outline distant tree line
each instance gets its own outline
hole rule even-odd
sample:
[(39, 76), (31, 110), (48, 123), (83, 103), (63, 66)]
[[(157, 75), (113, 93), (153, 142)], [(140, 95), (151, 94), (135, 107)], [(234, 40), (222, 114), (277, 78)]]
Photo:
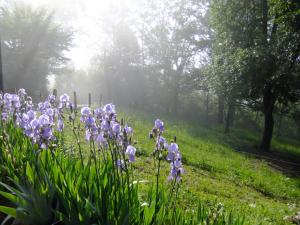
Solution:
[(52, 14), (44, 11), (36, 11), (23, 6), (2, 10), (1, 26), (3, 33), (4, 74), (11, 74), (5, 77), (5, 84), (11, 89), (22, 86), (33, 90), (41, 85), (46, 90), (46, 75), (52, 73), (56, 74), (56, 87), (59, 91), (70, 92), (77, 91), (79, 101), (87, 102), (88, 93), (92, 93), (94, 102), (112, 102), (121, 106), (138, 108), (142, 110), (164, 113), (177, 117), (183, 117), (190, 120), (197, 121), (201, 119), (210, 122), (215, 121), (224, 125), (224, 131), (228, 133), (235, 123), (249, 121), (248, 126), (259, 125), (254, 129), (263, 129), (259, 150), (270, 151), (275, 126), (279, 132), (287, 123), (300, 131), (300, 109), (299, 105), (300, 91), (300, 2), (296, 0), (169, 0), (162, 1), (154, 0), (141, 2), (142, 7), (138, 15), (130, 12), (110, 15), (113, 19), (103, 22), (105, 34), (108, 38), (102, 49), (93, 59), (87, 71), (77, 71), (70, 66), (64, 66), (67, 60), (62, 54), (70, 48), (72, 33), (53, 21)]

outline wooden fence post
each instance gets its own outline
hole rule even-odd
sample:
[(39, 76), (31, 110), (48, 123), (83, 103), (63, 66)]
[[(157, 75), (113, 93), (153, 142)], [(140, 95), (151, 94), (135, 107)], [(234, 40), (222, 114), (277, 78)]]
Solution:
[(101, 107), (102, 105), (102, 97), (103, 97), (101, 93), (100, 98), (99, 106)]
[(77, 94), (75, 90), (73, 94), (74, 94), (74, 109), (76, 112), (77, 108)]
[(89, 100), (88, 98), (89, 102), (88, 101), (89, 105), (87, 106), (91, 107), (91, 93), (89, 93)]
[(57, 89), (54, 89), (53, 92), (54, 97), (55, 95), (55, 100), (57, 96)]

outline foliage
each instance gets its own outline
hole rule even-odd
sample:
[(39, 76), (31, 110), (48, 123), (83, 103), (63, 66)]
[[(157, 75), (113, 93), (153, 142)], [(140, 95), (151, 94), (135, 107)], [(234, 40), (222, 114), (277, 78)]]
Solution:
[[(24, 123), (24, 115), (33, 110), (27, 99), (25, 90), (20, 90), (18, 95), (5, 94), (1, 100), (2, 116), (5, 114), (0, 130), (1, 142), (1, 168), (2, 190), (0, 194), (9, 201), (9, 205), (1, 206), (0, 211), (9, 215), (7, 222), (11, 216), (23, 224), (38, 224), (43, 225), (56, 223), (67, 224), (204, 224), (242, 224), (243, 220), (226, 214), (219, 208), (213, 211), (200, 204), (195, 215), (178, 207), (176, 200), (181, 174), (181, 157), (178, 147), (174, 142), (168, 145), (161, 136), (164, 131), (164, 125), (162, 121), (156, 120), (151, 134), (155, 141), (156, 182), (148, 188), (148, 192), (144, 197), (140, 197), (139, 185), (145, 181), (134, 179), (132, 164), (135, 160), (135, 148), (130, 143), (131, 127), (123, 126), (117, 122), (113, 105), (109, 104), (92, 112), (88, 107), (82, 108), (81, 113), (81, 121), (85, 124), (86, 138), (90, 145), (88, 156), (83, 159), (80, 142), (78, 136), (80, 129), (75, 123), (72, 106), (67, 95), (62, 95), (57, 108), (53, 108), (55, 103), (53, 96), (49, 96), (46, 101), (39, 104), (39, 116), (37, 121), (40, 125), (36, 125), (36, 119), (32, 118)], [(79, 159), (66, 152), (62, 134), (57, 133), (52, 139), (45, 132), (49, 133), (48, 128), (53, 129), (52, 120), (58, 117), (58, 121), (68, 114), (73, 126), (74, 137), (78, 145)], [(160, 161), (164, 158), (161, 154), (166, 154), (164, 149), (167, 149), (167, 158), (171, 164), (170, 177), (172, 181), (169, 192), (162, 187), (159, 181)], [(33, 133), (28, 132), (29, 128), (26, 123), (33, 129)], [(51, 119), (45, 122), (46, 115)], [(17, 118), (22, 115), (21, 123)], [(36, 127), (43, 132), (36, 132)], [(98, 135), (103, 134), (101, 141)], [(62, 132), (59, 125), (57, 131)], [(54, 114), (50, 109), (56, 109)], [(99, 126), (95, 131), (93, 126)], [(28, 112), (22, 111), (27, 107)], [(93, 123), (100, 119), (99, 123)], [(97, 148), (94, 144), (100, 144)], [(109, 127), (105, 126), (108, 121)]]
[[(168, 129), (165, 135), (166, 140), (172, 140), (174, 133), (177, 137), (178, 146), (185, 146), (181, 149), (186, 172), (182, 179), (185, 184), (181, 187), (178, 198), (181, 205), (188, 209), (196, 205), (199, 199), (210, 205), (223, 204), (226, 209), (245, 216), (245, 224), (292, 224), (284, 218), (299, 211), (300, 202), (299, 189), (299, 167), (300, 143), (289, 138), (275, 137), (272, 146), (274, 154), (260, 156), (258, 152), (253, 152), (252, 148), (259, 143), (260, 133), (257, 129), (247, 129), (243, 123), (243, 128), (232, 128), (231, 134), (224, 134), (222, 126), (218, 125), (210, 126), (203, 122), (199, 124), (188, 122), (184, 119), (172, 118), (168, 115), (154, 114), (130, 109), (123, 109), (125, 115), (130, 115), (131, 123), (135, 129), (137, 145), (142, 158), (137, 161), (138, 176), (142, 178), (152, 173), (152, 165), (146, 162), (152, 160), (147, 156), (151, 151), (151, 144), (147, 141), (145, 129), (151, 125), (152, 121), (158, 115), (164, 120)], [(162, 170), (161, 174), (167, 174), (169, 169), (166, 165)], [(292, 159), (293, 164), (288, 164)]]
[(210, 10), (211, 20), (211, 26), (214, 31), (213, 58), (212, 70), (216, 77), (215, 82), (219, 88), (219, 92), (224, 93), (230, 98), (246, 104), (255, 109), (263, 112), (265, 117), (264, 126), (264, 131), (260, 147), (260, 150), (269, 151), (274, 127), (273, 114), (275, 110), (275, 105), (282, 103), (287, 104), (299, 100), (299, 77), (297, 72), (299, 65), (299, 59), (300, 50), (298, 42), (300, 31), (300, 19), (298, 11), (300, 6), (297, 1), (273, 1), (263, 0), (261, 1), (239, 1), (239, 3), (232, 1), (212, 1)]
[[(37, 89), (34, 87), (40, 87), (40, 90), (46, 90), (41, 94), (45, 95), (47, 88), (47, 75), (53, 73), (57, 74), (64, 63), (69, 60), (65, 57), (65, 53), (71, 46), (72, 36), (72, 32), (58, 23), (54, 21), (54, 12), (49, 12), (45, 9), (35, 9), (30, 6), (23, 3), (8, 4), (5, 8), (1, 8), (1, 19), (0, 25), (2, 40), (2, 58), (3, 62), (4, 84), (6, 90), (14, 91), (19, 88), (25, 87), (29, 90)], [(32, 92), (33, 97), (37, 97), (41, 93)]]

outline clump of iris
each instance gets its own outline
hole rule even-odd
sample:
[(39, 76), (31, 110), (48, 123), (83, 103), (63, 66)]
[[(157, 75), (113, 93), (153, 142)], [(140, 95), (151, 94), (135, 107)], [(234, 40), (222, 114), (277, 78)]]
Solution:
[(20, 89), (16, 94), (4, 93), (6, 94), (0, 94), (0, 99), (1, 117), (3, 122), (7, 122), (8, 120), (12, 120), (15, 124), (23, 129), (25, 135), (31, 139), (33, 143), (38, 145), (40, 149), (45, 149), (49, 147), (52, 142), (56, 140), (54, 133), (56, 127), (57, 132), (62, 132), (64, 128), (64, 125), (62, 113), (65, 108), (70, 108), (71, 104), (70, 102), (70, 98), (67, 94), (63, 94), (60, 98), (59, 107), (56, 107), (56, 100), (54, 95), (49, 95), (45, 101), (38, 103), (35, 110), (32, 102), (32, 98), (28, 95), (24, 89)]
[(152, 129), (149, 134), (149, 137), (155, 141), (155, 146), (154, 150), (153, 155), (161, 159), (163, 155), (164, 151), (167, 151), (167, 155), (165, 159), (170, 163), (170, 172), (168, 178), (170, 180), (174, 180), (178, 182), (181, 180), (181, 176), (184, 172), (184, 170), (182, 164), (182, 159), (181, 154), (179, 150), (179, 148), (176, 142), (176, 138), (173, 139), (169, 145), (167, 141), (166, 140), (162, 135), (165, 130), (164, 122), (159, 119), (154, 120), (154, 125)]
[[(98, 150), (103, 151), (109, 151), (110, 146), (114, 146), (113, 150), (117, 153), (114, 156), (115, 164), (120, 168), (126, 167), (126, 161), (132, 164), (135, 160), (135, 155), (136, 151), (135, 147), (131, 145), (131, 137), (133, 133), (133, 129), (126, 124), (122, 125), (117, 119), (117, 116), (114, 104), (110, 103), (94, 110), (88, 107), (83, 107), (81, 110), (81, 114), (80, 121), (84, 124), (85, 130), (85, 137), (86, 141), (96, 143)], [(126, 154), (127, 158), (123, 158)], [(116, 155), (119, 158), (115, 158)]]

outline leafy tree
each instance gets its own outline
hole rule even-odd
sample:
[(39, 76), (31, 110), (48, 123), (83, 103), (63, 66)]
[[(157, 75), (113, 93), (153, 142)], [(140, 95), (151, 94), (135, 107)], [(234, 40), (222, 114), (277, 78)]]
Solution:
[(3, 43), (3, 67), (5, 87), (6, 91), (12, 91), (19, 88), (25, 88), (37, 96), (40, 89), (43, 94), (47, 89), (47, 75), (53, 73), (57, 73), (68, 59), (64, 55), (71, 45), (72, 37), (72, 33), (54, 21), (53, 13), (49, 13), (44, 9), (33, 9), (31, 6), (23, 4), (14, 4), (2, 9), (1, 20), (0, 24), (2, 33)]
[(266, 151), (270, 150), (270, 146), (272, 137), (274, 124), (273, 115), (274, 108), (277, 102), (282, 103), (294, 102), (298, 100), (300, 96), (300, 76), (296, 70), (296, 66), (299, 65), (300, 43), (299, 41), (300, 37), (300, 2), (295, 0), (288, 1), (274, 0), (261, 0), (262, 9), (261, 22), (261, 42), (259, 46), (261, 47), (260, 64), (258, 68), (259, 73), (255, 74), (251, 82), (252, 94), (257, 98), (262, 99), (262, 110), (264, 114), (264, 130), (260, 148)]
[(208, 31), (206, 29), (204, 22), (204, 12), (202, 12), (204, 4), (202, 4), (198, 1), (177, 0), (175, 1), (157, 1), (151, 2), (151, 5), (146, 7), (149, 9), (143, 16), (145, 25), (142, 30), (145, 38), (144, 42), (146, 51), (146, 62), (148, 67), (152, 68), (152, 73), (157, 76), (158, 85), (162, 85), (164, 93), (161, 93), (161, 99), (165, 97), (163, 103), (169, 112), (176, 114), (178, 109), (179, 97), (183, 92), (187, 74), (193, 71), (200, 51), (207, 48)]
[(215, 72), (219, 78), (220, 85), (224, 91), (229, 91), (229, 96), (233, 96), (240, 101), (262, 111), (264, 115), (264, 130), (260, 148), (265, 151), (269, 151), (274, 127), (273, 113), (277, 103), (285, 103), (297, 101), (299, 98), (299, 84), (300, 80), (299, 73), (296, 72), (296, 68), (299, 63), (299, 53), (300, 47), (299, 43), (300, 31), (300, 27), (299, 2), (295, 1), (268, 0), (236, 1), (228, 0), (230, 1), (212, 1), (212, 25), (215, 32), (215, 39), (213, 49), (215, 54), (213, 59), (213, 65), (215, 65)]
[(140, 51), (137, 38), (131, 27), (125, 22), (119, 22), (121, 23), (112, 24), (112, 28), (109, 34), (110, 38), (103, 53), (99, 54), (96, 60), (96, 64), (100, 66), (93, 72), (96, 81), (97, 80), (103, 84), (102, 89), (108, 101), (112, 101), (119, 105), (124, 104), (126, 105), (137, 104), (137, 96), (142, 97), (141, 90), (143, 83), (142, 75), (140, 72)]
[[(254, 1), (241, 1), (237, 2), (232, 0), (227, 1), (212, 1), (210, 7), (210, 24), (213, 31), (212, 46), (212, 62), (210, 72), (211, 70), (213, 84), (219, 97), (220, 110), (219, 114), (221, 114), (223, 101), (227, 101), (227, 114), (225, 117), (225, 132), (229, 132), (229, 128), (233, 121), (236, 107), (238, 103), (244, 100), (243, 94), (247, 92), (247, 87), (245, 84), (245, 80), (247, 76), (251, 76), (251, 71), (248, 69), (251, 67), (250, 58), (251, 51), (256, 42), (257, 38), (255, 37), (257, 28), (253, 24), (256, 20), (257, 8)], [(220, 122), (223, 118), (219, 118)]]

